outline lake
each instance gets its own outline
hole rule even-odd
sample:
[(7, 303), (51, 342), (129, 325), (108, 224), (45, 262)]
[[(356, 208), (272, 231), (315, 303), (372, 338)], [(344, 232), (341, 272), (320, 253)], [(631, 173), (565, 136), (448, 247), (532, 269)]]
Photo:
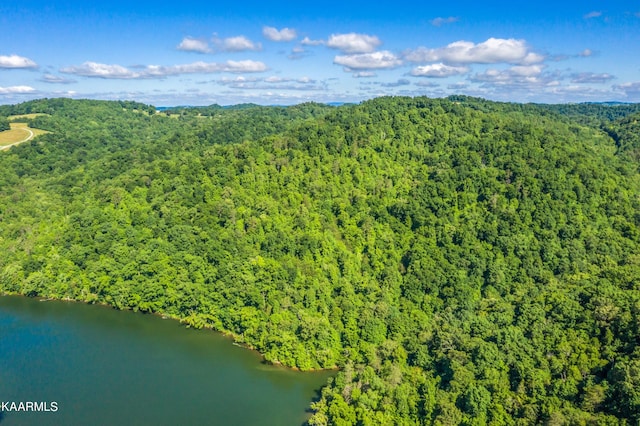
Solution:
[(44, 301), (16, 296), (1, 296), (0, 301), (0, 402), (46, 402), (49, 409), (56, 405), (58, 411), (40, 412), (3, 412), (0, 416), (0, 426), (26, 425), (302, 425), (309, 416), (308, 406), (333, 372), (303, 373), (264, 364), (259, 354), (232, 344), (230, 339), (213, 331), (188, 329), (177, 322), (139, 313), (115, 310), (102, 306), (60, 301)]

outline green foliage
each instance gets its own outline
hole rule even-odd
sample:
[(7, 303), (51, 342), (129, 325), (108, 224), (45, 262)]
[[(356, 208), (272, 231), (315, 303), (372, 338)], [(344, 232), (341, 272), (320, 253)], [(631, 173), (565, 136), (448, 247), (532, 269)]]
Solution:
[(9, 120), (5, 117), (0, 116), (0, 131), (10, 130), (10, 125)]
[(556, 112), (573, 120), (582, 124), (596, 126), (600, 124), (622, 119), (632, 114), (636, 114), (640, 112), (640, 104), (614, 103), (582, 103), (578, 104), (538, 105), (542, 108)]
[(172, 111), (178, 120), (136, 105), (96, 101), (40, 100), (0, 110), (50, 113), (33, 119), (32, 125), (53, 132), (0, 155), (0, 291), (72, 299), (173, 316), (193, 326), (223, 330), (262, 352), (267, 360), (302, 369), (341, 368), (314, 404), (310, 424), (631, 424), (638, 421), (638, 337), (640, 333), (640, 223), (639, 176), (628, 147), (635, 146), (634, 116), (610, 123), (610, 131), (601, 131), (601, 124), (585, 126), (540, 106), (497, 103), (466, 97), (446, 99), (383, 98), (337, 108), (311, 103), (293, 107), (187, 108)]
[(605, 130), (614, 140), (618, 148), (619, 152), (629, 157), (635, 164), (640, 164), (640, 113), (638, 113), (616, 121), (605, 126)]

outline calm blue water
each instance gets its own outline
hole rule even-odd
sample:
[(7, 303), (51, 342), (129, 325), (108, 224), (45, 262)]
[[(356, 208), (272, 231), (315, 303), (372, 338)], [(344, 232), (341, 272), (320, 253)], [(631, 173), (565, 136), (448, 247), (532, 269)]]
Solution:
[(302, 373), (263, 364), (257, 353), (233, 345), (230, 339), (210, 331), (186, 329), (176, 322), (138, 313), (117, 311), (105, 307), (66, 302), (47, 301), (4, 295), (0, 299), (0, 401), (57, 402), (58, 411), (36, 413), (4, 412), (0, 418), (0, 426), (25, 425), (301, 425), (310, 414), (305, 410), (332, 373)]

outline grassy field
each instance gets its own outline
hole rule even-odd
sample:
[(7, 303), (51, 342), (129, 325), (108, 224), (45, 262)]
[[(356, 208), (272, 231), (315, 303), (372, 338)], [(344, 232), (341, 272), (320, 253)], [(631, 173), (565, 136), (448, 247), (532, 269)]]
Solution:
[(24, 142), (29, 140), (36, 136), (47, 133), (47, 131), (28, 127), (27, 123), (10, 123), (11, 130), (4, 131), (0, 132), (0, 148)]
[(33, 113), (29, 114), (13, 115), (8, 117), (9, 120), (20, 119), (32, 119), (39, 116), (45, 115), (49, 115), (50, 114), (40, 113)]

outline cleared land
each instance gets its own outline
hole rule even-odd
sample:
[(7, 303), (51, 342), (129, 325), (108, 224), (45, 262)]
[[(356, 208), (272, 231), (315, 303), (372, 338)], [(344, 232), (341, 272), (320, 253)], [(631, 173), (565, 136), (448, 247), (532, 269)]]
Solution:
[(43, 130), (30, 128), (26, 123), (10, 123), (11, 129), (6, 131), (0, 132), (0, 150), (8, 149), (10, 147), (30, 140), (34, 137), (48, 132)]
[(40, 113), (32, 113), (28, 114), (24, 114), (14, 115), (8, 117), (9, 120), (20, 119), (32, 119), (36, 117), (45, 115), (49, 115), (50, 114)]

